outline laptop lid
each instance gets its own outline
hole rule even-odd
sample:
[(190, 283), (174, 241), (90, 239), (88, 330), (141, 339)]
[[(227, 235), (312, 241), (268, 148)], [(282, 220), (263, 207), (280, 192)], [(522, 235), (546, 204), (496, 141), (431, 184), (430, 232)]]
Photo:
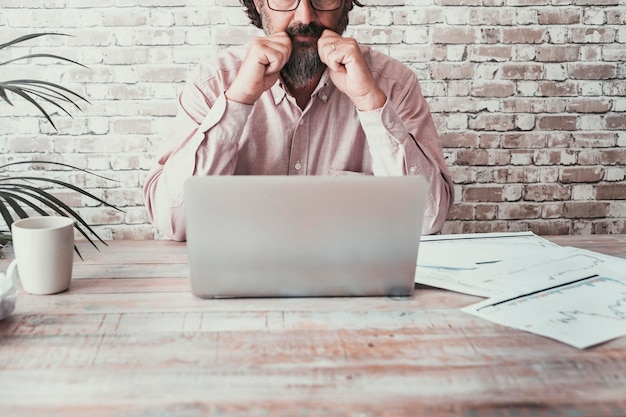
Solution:
[(189, 178), (183, 186), (187, 227), (187, 244), (191, 290), (194, 295), (201, 297), (378, 296), (407, 296), (413, 294), (418, 248), (427, 195), (427, 182), (420, 176), (392, 177), (352, 176), (335, 177), (320, 176), (207, 176)]

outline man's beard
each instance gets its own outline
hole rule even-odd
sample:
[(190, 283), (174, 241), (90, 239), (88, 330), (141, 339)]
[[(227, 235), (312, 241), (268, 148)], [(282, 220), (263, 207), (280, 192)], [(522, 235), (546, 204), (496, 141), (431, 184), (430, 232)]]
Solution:
[(318, 39), (326, 28), (315, 23), (306, 24), (298, 24), (288, 27), (286, 31), (292, 41), (293, 49), (289, 59), (281, 71), (281, 75), (287, 83), (296, 88), (301, 88), (307, 86), (315, 76), (322, 72), (326, 66), (321, 60), (318, 52), (317, 41), (311, 42), (300, 42), (295, 40), (295, 36), (299, 35), (306, 36), (312, 36)]
[[(281, 71), (281, 75), (285, 81), (295, 88), (301, 88), (306, 86), (321, 72), (326, 68), (326, 64), (322, 63), (318, 53), (317, 40), (313, 42), (296, 42), (295, 35), (312, 36), (319, 39), (323, 31), (327, 28), (314, 22), (307, 24), (297, 23), (287, 28), (286, 31), (292, 41), (293, 50), (288, 61)], [(271, 21), (264, 8), (264, 2), (260, 2), (260, 12), (262, 17), (263, 29), (267, 35), (273, 32), (271, 26)], [(346, 8), (336, 28), (329, 28), (342, 36), (348, 24), (348, 11)]]

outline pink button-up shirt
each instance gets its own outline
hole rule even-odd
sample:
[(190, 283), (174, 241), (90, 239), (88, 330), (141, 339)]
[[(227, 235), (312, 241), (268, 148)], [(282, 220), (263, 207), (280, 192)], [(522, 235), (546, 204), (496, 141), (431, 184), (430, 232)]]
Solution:
[(305, 109), (301, 110), (280, 79), (251, 106), (227, 100), (224, 94), (238, 73), (246, 48), (237, 47), (226, 50), (213, 62), (200, 65), (190, 78), (179, 98), (179, 111), (162, 143), (155, 166), (148, 175), (144, 188), (145, 202), (150, 217), (160, 234), (178, 240), (186, 239), (183, 187), (186, 178), (197, 175), (361, 175), (391, 176), (422, 175), (428, 180), (430, 191), (422, 233), (436, 233), (441, 229), (453, 200), (453, 184), (443, 157), (441, 146), (428, 106), (421, 92), (416, 75), (400, 62), (362, 45), (362, 51), (375, 78), (387, 97), (387, 102), (381, 109), (363, 112), (357, 110), (351, 100), (333, 85), (326, 71)]

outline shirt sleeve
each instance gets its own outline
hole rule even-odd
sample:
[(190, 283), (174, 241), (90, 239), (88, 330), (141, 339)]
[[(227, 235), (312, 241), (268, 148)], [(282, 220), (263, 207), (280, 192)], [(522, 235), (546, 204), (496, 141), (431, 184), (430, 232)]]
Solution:
[(424, 176), (429, 185), (429, 192), (422, 232), (426, 234), (440, 233), (453, 201), (453, 184), (449, 170), (445, 162), (440, 141), (428, 106), (421, 92), (417, 78), (413, 76), (413, 82), (409, 82), (401, 94), (391, 95), (383, 107), (376, 110), (358, 113), (360, 121), (366, 135), (372, 158), (374, 175), (387, 176), (418, 175)]
[(195, 175), (229, 175), (233, 173), (236, 164), (238, 141), (253, 106), (228, 101), (223, 92), (209, 108), (205, 96), (191, 82), (186, 87), (179, 97), (179, 107), (178, 112), (163, 140), (157, 155), (157, 164), (148, 174), (144, 187), (144, 198), (148, 214), (159, 234), (181, 241), (186, 239), (184, 206), (183, 205), (183, 186), (186, 179)]

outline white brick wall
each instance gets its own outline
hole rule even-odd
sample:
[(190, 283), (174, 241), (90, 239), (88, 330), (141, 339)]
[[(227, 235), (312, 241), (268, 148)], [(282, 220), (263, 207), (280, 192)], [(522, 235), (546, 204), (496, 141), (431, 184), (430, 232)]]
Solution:
[[(532, 0), (373, 0), (352, 12), (348, 34), (406, 63), (418, 74), (437, 123), (456, 184), (457, 199), (444, 232), (460, 232), (531, 229), (540, 233), (626, 233), (626, 5), (625, 0)], [(191, 66), (229, 44), (243, 43), (259, 32), (251, 27), (237, 0), (0, 0), (0, 43), (31, 32), (63, 32), (74, 36), (38, 39), (12, 51), (13, 56), (35, 51), (64, 55), (89, 66), (89, 70), (49, 60), (2, 68), (0, 78), (41, 77), (68, 85), (89, 99), (82, 112), (72, 111), (74, 119), (59, 114), (54, 118), (58, 133), (28, 105), (16, 98), (14, 108), (0, 102), (0, 162), (48, 159), (72, 164), (115, 180), (109, 181), (71, 170), (45, 174), (67, 179), (124, 209), (123, 214), (65, 192), (58, 194), (76, 208), (106, 238), (144, 238), (154, 236), (143, 207), (141, 188), (164, 126), (175, 111), (175, 99)], [(9, 57), (0, 53), (0, 62)]]

